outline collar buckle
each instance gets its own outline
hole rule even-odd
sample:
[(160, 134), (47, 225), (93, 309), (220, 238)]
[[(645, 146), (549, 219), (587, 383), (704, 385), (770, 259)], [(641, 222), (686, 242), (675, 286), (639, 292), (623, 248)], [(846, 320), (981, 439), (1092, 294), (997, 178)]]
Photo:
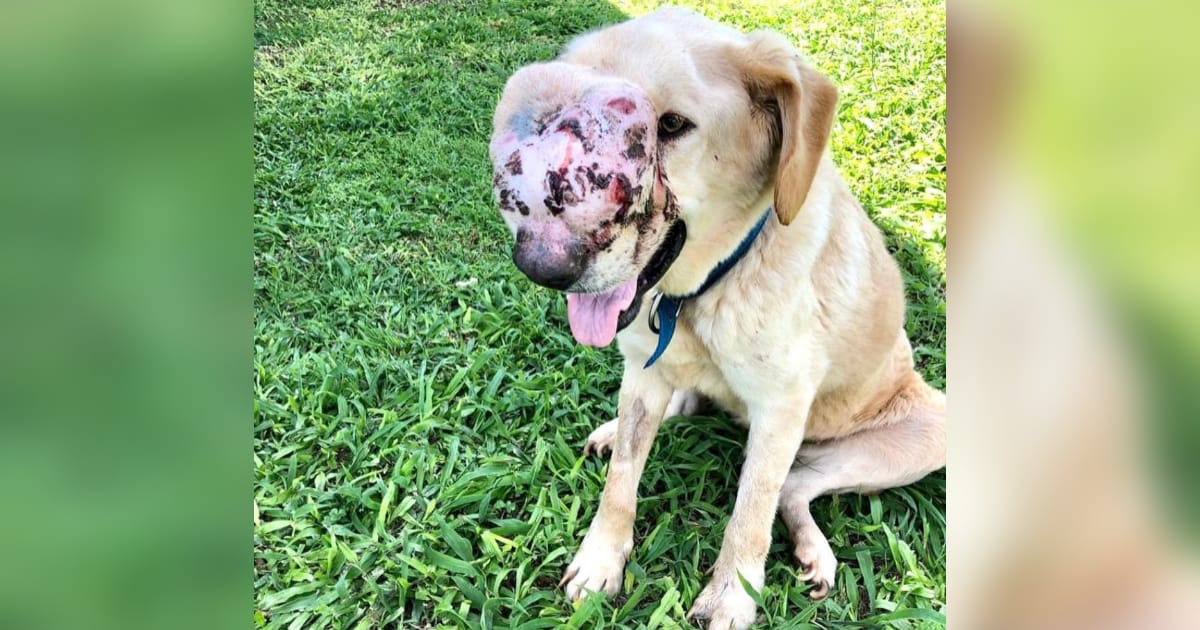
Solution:
[(660, 334), (660, 329), (657, 316), (659, 306), (663, 297), (662, 293), (656, 292), (651, 301), (650, 307), (648, 310), (648, 326), (652, 333), (656, 334)]

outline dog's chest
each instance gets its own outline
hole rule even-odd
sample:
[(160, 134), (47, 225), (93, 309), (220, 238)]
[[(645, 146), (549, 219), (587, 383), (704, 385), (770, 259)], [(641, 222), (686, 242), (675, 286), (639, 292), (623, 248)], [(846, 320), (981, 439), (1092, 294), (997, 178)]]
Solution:
[[(721, 368), (722, 364), (729, 366), (729, 358), (721, 353), (722, 345), (714, 344), (710, 335), (718, 331), (713, 328), (722, 324), (718, 321), (698, 320), (685, 312), (678, 320), (674, 337), (659, 363), (665, 379), (676, 389), (682, 390), (693, 389), (707, 397), (724, 410), (740, 417), (746, 413), (746, 405), (727, 379)], [(697, 329), (697, 324), (706, 328)]]

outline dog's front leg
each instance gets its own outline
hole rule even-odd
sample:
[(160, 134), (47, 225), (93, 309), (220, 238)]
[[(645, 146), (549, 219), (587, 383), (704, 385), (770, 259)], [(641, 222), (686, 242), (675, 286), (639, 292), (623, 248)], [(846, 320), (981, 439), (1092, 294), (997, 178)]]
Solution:
[(651, 446), (672, 395), (672, 389), (655, 370), (644, 369), (627, 361), (618, 402), (617, 433), (612, 446), (612, 454), (600, 505), (579, 551), (565, 573), (562, 582), (567, 583), (566, 592), (571, 600), (580, 600), (590, 591), (602, 591), (611, 596), (619, 591), (626, 561), (632, 549), (637, 487)]
[(802, 442), (808, 410), (812, 400), (811, 391), (799, 396), (792, 395), (783, 405), (774, 400), (770, 407), (751, 404), (749, 411), (750, 426), (744, 462), (734, 509), (725, 531), (721, 549), (713, 569), (713, 577), (694, 602), (688, 616), (709, 620), (709, 628), (738, 629), (750, 628), (756, 617), (756, 605), (739, 580), (739, 574), (758, 591), (764, 584), (764, 566), (771, 540), (771, 530), (780, 496), (780, 491)]

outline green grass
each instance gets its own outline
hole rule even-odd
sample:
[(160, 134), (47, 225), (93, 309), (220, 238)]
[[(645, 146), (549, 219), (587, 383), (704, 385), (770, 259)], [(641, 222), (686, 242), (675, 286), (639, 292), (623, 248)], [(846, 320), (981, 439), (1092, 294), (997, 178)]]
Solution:
[[(670, 423), (661, 432), (641, 486), (634, 550), (623, 594), (612, 603), (593, 598), (573, 609), (556, 585), (596, 508), (607, 462), (580, 456), (585, 435), (613, 415), (620, 375), (617, 351), (582, 348), (569, 337), (562, 295), (534, 287), (509, 262), (510, 239), (492, 203), (487, 147), (492, 107), (508, 75), (525, 63), (550, 58), (573, 34), (650, 10), (648, 3), (510, 1), (433, 3), (416, 0), (257, 0), (255, 7), (255, 498), (262, 517), (254, 532), (255, 624), (270, 627), (688, 628), (682, 616), (704, 584), (732, 506), (744, 432), (717, 418)], [(831, 147), (846, 179), (884, 230), (908, 280), (910, 331), (921, 371), (939, 388), (945, 380), (944, 223), (944, 10), (932, 0), (867, 5), (839, 0), (783, 5), (720, 1), (702, 12), (744, 28), (770, 27), (791, 36), (840, 87), (841, 103)], [(781, 523), (768, 562), (762, 614), (766, 627), (864, 625), (941, 626), (945, 599), (945, 481), (940, 472), (913, 486), (869, 498), (852, 495), (819, 499), (812, 508), (842, 563), (831, 599), (814, 605), (797, 577)]]

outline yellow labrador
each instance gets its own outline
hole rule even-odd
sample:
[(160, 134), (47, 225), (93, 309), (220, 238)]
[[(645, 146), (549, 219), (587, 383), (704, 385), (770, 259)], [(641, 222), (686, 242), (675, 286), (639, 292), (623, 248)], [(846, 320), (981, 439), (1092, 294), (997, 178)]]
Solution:
[(880, 236), (825, 154), (837, 98), (834, 86), (805, 62), (782, 36), (766, 32), (743, 34), (688, 11), (671, 8), (576, 38), (556, 61), (524, 67), (509, 80), (497, 107), (490, 149), (497, 203), (516, 240), (513, 261), (533, 282), (566, 292), (569, 326), (578, 342), (599, 347), (617, 341), (625, 362), (617, 418), (593, 432), (586, 448), (613, 452), (598, 512), (563, 580), (572, 600), (594, 591), (617, 594), (632, 543), (637, 486), (660, 422), (708, 398), (749, 427), (737, 498), (710, 581), (691, 607), (691, 615), (719, 628), (751, 626), (757, 609), (737, 575), (761, 589), (775, 511), (783, 515), (813, 597), (825, 597), (835, 580), (836, 557), (809, 512), (809, 501), (825, 493), (868, 492), (908, 484), (945, 465), (945, 399), (916, 373), (904, 327), (902, 279)]

